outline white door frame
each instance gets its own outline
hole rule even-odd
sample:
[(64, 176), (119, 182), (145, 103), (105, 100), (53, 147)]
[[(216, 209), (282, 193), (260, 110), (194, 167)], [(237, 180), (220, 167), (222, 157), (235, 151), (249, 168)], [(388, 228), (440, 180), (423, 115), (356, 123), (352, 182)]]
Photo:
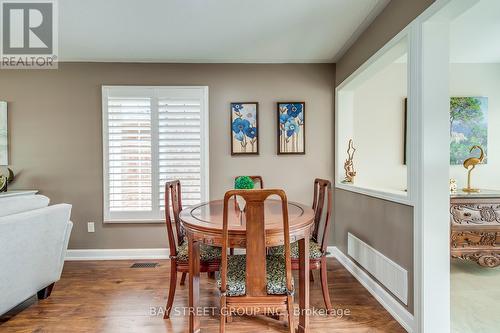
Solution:
[[(409, 331), (427, 333), (449, 333), (451, 328), (450, 304), (449, 191), (449, 49), (449, 33), (451, 21), (480, 0), (436, 0), (432, 5), (392, 39), (336, 88), (336, 117), (338, 117), (339, 90), (351, 80), (364, 71), (383, 54), (402, 38), (408, 36), (408, 160), (407, 166), (408, 178), (408, 195), (404, 199), (378, 191), (362, 189), (336, 183), (336, 187), (380, 198), (413, 206), (414, 258), (414, 315), (405, 322)], [(336, 134), (340, 133), (338, 118), (336, 118)], [(338, 159), (334, 164), (337, 168)]]
[(411, 33), (409, 57), (410, 70), (409, 90), (409, 144), (413, 147), (410, 151), (408, 172), (412, 174), (410, 187), (415, 189), (414, 223), (414, 332), (431, 333), (450, 333), (450, 261), (449, 236), (450, 232), (449, 217), (449, 113), (442, 110), (449, 110), (449, 34), (450, 24), (453, 19), (475, 4), (478, 0), (438, 0), (410, 24)]

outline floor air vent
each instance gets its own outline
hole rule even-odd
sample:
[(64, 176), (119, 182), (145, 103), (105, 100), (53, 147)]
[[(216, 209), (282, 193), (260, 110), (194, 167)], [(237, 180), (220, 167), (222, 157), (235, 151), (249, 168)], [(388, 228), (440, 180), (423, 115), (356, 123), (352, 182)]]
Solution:
[(154, 268), (158, 266), (160, 264), (156, 263), (151, 263), (145, 262), (147, 263), (135, 263), (129, 268)]

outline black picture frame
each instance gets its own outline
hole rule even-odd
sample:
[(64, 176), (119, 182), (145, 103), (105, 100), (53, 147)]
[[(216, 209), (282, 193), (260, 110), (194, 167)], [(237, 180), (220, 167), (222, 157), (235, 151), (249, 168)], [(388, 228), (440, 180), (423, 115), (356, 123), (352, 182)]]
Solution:
[[(231, 152), (231, 156), (254, 155), (259, 155), (259, 121), (258, 123), (259, 106), (259, 102), (232, 102), (230, 105), (230, 130)], [(248, 114), (254, 111), (253, 110), (247, 114), (244, 114), (244, 109), (245, 105), (251, 105), (255, 107), (255, 117), (252, 117)], [(235, 112), (237, 106), (243, 107), (239, 114)], [(239, 126), (235, 126), (235, 120), (240, 118)], [(234, 131), (237, 127), (241, 128), (241, 131)], [(248, 127), (246, 122), (249, 122), (250, 127)], [(240, 146), (238, 146), (237, 142), (240, 142)], [(242, 137), (242, 141), (238, 139)], [(254, 132), (251, 131), (253, 127)]]
[[(277, 155), (305, 155), (306, 151), (306, 104), (303, 100), (299, 102), (277, 102)], [(297, 110), (292, 110), (293, 107), (300, 108)]]

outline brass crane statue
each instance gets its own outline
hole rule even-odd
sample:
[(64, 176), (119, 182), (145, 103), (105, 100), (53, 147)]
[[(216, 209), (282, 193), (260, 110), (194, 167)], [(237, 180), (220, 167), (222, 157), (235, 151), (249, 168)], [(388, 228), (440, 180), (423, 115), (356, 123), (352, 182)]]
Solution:
[(479, 189), (471, 188), (471, 173), (472, 171), (476, 166), (477, 165), (482, 163), (485, 157), (484, 151), (483, 148), (477, 145), (475, 145), (471, 147), (470, 152), (471, 154), (475, 149), (479, 149), (480, 153), (480, 157), (471, 157), (467, 159), (463, 162), (463, 166), (468, 170), (467, 185), (467, 187), (462, 189), (465, 192), (472, 193), (476, 193), (481, 191)]

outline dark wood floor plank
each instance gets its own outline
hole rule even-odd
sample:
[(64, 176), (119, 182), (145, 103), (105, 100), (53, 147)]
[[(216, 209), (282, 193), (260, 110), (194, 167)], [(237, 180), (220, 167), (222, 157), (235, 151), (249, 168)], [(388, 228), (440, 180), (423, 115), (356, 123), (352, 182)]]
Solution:
[[(161, 309), (165, 306), (168, 293), (169, 260), (159, 260), (159, 267), (134, 269), (129, 268), (134, 261), (102, 261), (66, 262), (62, 278), (55, 286), (50, 297), (39, 301), (34, 297), (0, 320), (0, 332), (56, 332), (103, 332), (107, 333), (152, 332), (184, 333), (188, 324), (187, 317), (173, 314), (170, 320), (163, 320), (163, 312), (152, 316), (151, 309)], [(405, 331), (390, 315), (336, 260), (329, 258), (328, 263), (330, 295), (334, 309), (350, 310), (350, 314), (342, 317), (326, 316), (310, 317), (311, 332), (319, 333), (326, 332), (350, 333), (387, 332), (396, 333)], [(260, 315), (259, 317), (235, 317), (232, 323), (227, 324), (227, 332), (250, 333), (286, 332), (285, 321), (281, 322)], [(218, 293), (214, 281), (203, 275), (201, 279), (201, 306), (218, 308)], [(319, 276), (317, 274), (310, 291), (312, 307), (319, 309), (324, 307)], [(216, 316), (202, 316), (201, 321), (202, 332), (217, 332), (219, 323)], [(187, 306), (188, 286), (178, 286), (174, 306), (178, 309)]]

